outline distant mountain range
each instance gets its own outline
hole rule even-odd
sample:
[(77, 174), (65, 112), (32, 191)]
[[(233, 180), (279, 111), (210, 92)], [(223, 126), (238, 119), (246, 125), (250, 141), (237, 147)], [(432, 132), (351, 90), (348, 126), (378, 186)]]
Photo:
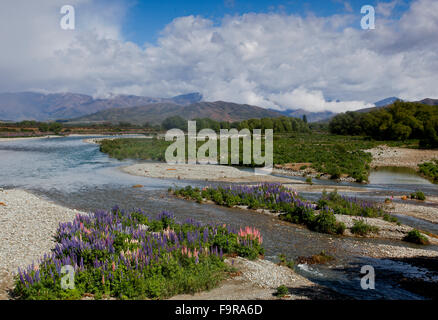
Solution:
[[(373, 111), (373, 110), (385, 107), (393, 103), (398, 100), (404, 101), (402, 99), (395, 97), (390, 97), (392, 98), (387, 98), (382, 100), (375, 103), (374, 103), (376, 107), (368, 108), (357, 110), (357, 112), (363, 113)], [(433, 106), (438, 105), (438, 99), (433, 99), (427, 98), (420, 101), (414, 101), (424, 104)]]
[(0, 94), (0, 119), (17, 121), (26, 120), (36, 120), (41, 121), (63, 119), (69, 119), (83, 116), (89, 114), (108, 109), (117, 108), (125, 108), (156, 103), (172, 103), (178, 105), (185, 105), (201, 101), (203, 96), (198, 93), (192, 93), (171, 98), (155, 98), (131, 95), (118, 95), (105, 99), (96, 99), (87, 95), (71, 93), (51, 94), (44, 94), (32, 92), (22, 92), (18, 93), (4, 93)]
[[(153, 124), (161, 123), (167, 117), (178, 115), (186, 119), (201, 118), (209, 118), (219, 121), (241, 121), (246, 119), (255, 118), (286, 116), (302, 118), (305, 114), (309, 122), (327, 121), (337, 114), (331, 111), (313, 112), (299, 109), (280, 111), (242, 104), (221, 101), (213, 102), (202, 102), (202, 95), (198, 93), (191, 93), (170, 98), (158, 98), (130, 95), (117, 95), (104, 99), (96, 99), (87, 95), (72, 93), (46, 94), (31, 92), (22, 92), (18, 93), (0, 93), (0, 120), (9, 120), (13, 121), (32, 120), (44, 121), (51, 120), (70, 120), (74, 122), (129, 122), (142, 125), (146, 122)], [(399, 99), (395, 97), (390, 97), (374, 103), (376, 107), (357, 110), (359, 112), (367, 112), (384, 107)], [(438, 99), (428, 99), (418, 101), (429, 105), (438, 105)]]
[(253, 118), (274, 117), (282, 116), (283, 114), (279, 112), (254, 106), (220, 101), (215, 102), (200, 102), (187, 105), (178, 105), (174, 103), (155, 103), (142, 106), (122, 109), (116, 108), (105, 110), (89, 115), (73, 119), (72, 122), (80, 123), (89, 122), (110, 122), (117, 123), (122, 121), (142, 125), (147, 122), (151, 124), (158, 124), (168, 117), (173, 116), (180, 116), (185, 119), (190, 120), (196, 118), (209, 118), (218, 121), (229, 121), (227, 122), (241, 121)]
[(425, 104), (433, 106), (438, 106), (438, 99), (433, 99), (428, 98), (424, 99), (418, 102)]
[(282, 114), (290, 117), (303, 118), (304, 115), (306, 115), (307, 121), (310, 122), (316, 122), (325, 120), (330, 118), (336, 115), (336, 113), (330, 111), (316, 112), (307, 111), (303, 109), (296, 109), (294, 110), (289, 110), (281, 111)]

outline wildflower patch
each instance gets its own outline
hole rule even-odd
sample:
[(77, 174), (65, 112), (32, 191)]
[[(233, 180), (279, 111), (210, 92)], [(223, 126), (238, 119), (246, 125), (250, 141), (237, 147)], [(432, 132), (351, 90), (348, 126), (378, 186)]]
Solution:
[[(100, 211), (87, 215), (77, 215), (73, 222), (60, 224), (55, 237), (57, 244), (51, 253), (46, 255), (36, 264), (32, 264), (24, 270), (19, 270), (15, 280), (14, 295), (21, 299), (77, 299), (91, 295), (97, 298), (144, 299), (148, 298), (157, 299), (166, 298), (177, 294), (192, 293), (213, 288), (221, 281), (230, 267), (223, 261), (227, 255), (255, 258), (263, 254), (262, 237), (257, 229), (247, 227), (238, 230), (226, 225), (205, 225), (190, 219), (182, 223), (177, 223), (171, 213), (163, 211), (155, 220), (141, 210), (127, 212), (116, 207), (109, 211)], [(74, 273), (74, 284), (66, 290), (62, 287), (63, 270), (64, 266), (72, 266)]]

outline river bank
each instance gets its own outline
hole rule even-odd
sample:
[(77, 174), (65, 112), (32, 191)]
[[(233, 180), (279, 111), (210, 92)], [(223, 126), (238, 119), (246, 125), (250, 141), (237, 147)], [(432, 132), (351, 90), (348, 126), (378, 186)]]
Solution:
[[(126, 173), (134, 175), (152, 178), (168, 179), (189, 180), (232, 182), (267, 182), (290, 183), (290, 179), (268, 175), (255, 175), (253, 172), (240, 170), (236, 167), (219, 165), (202, 165), (180, 164), (172, 165), (165, 163), (141, 163), (126, 167), (122, 167), (121, 170)], [(296, 183), (304, 183), (299, 181)]]
[(298, 274), (291, 269), (285, 266), (281, 266), (269, 261), (260, 259), (252, 261), (238, 257), (233, 259), (227, 259), (226, 262), (238, 270), (234, 276), (223, 281), (218, 287), (211, 290), (191, 295), (186, 294), (173, 297), (169, 300), (271, 300), (278, 299), (275, 295), (277, 288), (282, 285), (286, 286), (290, 293), (282, 299), (285, 300), (326, 300), (345, 299), (346, 297), (339, 294), (334, 291), (315, 283)]
[(371, 168), (384, 167), (406, 167), (418, 170), (418, 165), (425, 162), (435, 159), (438, 159), (438, 150), (427, 150), (413, 149), (394, 147), (389, 147), (385, 145), (380, 146), (364, 151), (372, 154), (373, 159), (371, 163)]
[(0, 299), (8, 299), (8, 291), (13, 288), (13, 276), (17, 271), (19, 267), (25, 267), (35, 262), (45, 254), (43, 253), (49, 253), (55, 243), (52, 238), (61, 222), (70, 221), (80, 212), (75, 210), (69, 209), (40, 198), (26, 191), (20, 190), (0, 190)]
[[(36, 196), (26, 191), (13, 189), (9, 190), (0, 190), (0, 216), (2, 228), (0, 230), (0, 300), (10, 299), (10, 293), (14, 286), (13, 277), (19, 267), (23, 268), (38, 261), (45, 253), (49, 253), (55, 243), (52, 239), (60, 223), (73, 220), (81, 212), (58, 205)], [(227, 263), (239, 270), (234, 276), (223, 281), (220, 286), (210, 291), (191, 295), (180, 295), (171, 299), (276, 299), (273, 294), (278, 286), (285, 285), (289, 287), (292, 294), (287, 298), (292, 299), (333, 299), (337, 296), (335, 292), (316, 284), (297, 274), (292, 270), (286, 267), (277, 265), (272, 262), (260, 259), (253, 261), (237, 257), (228, 259)], [(272, 275), (272, 270), (277, 271)]]
[(99, 145), (99, 141), (100, 142), (104, 140), (113, 140), (122, 138), (126, 138), (135, 139), (133, 138), (140, 139), (151, 139), (154, 137), (152, 136), (148, 136), (136, 134), (126, 134), (118, 135), (115, 137), (101, 137), (101, 135), (80, 135), (76, 134), (74, 135), (70, 135), (70, 137), (91, 136), (96, 136), (96, 138), (89, 138), (82, 140), (86, 143)]
[[(335, 214), (336, 221), (344, 223), (346, 228), (343, 236), (347, 237), (389, 239), (402, 241), (407, 234), (415, 228), (398, 223), (385, 221), (383, 218), (373, 218), (339, 214)], [(358, 236), (351, 232), (351, 229), (357, 220), (361, 220), (371, 226), (378, 228), (378, 232), (370, 233), (365, 236)], [(281, 213), (263, 209), (251, 209), (247, 206), (239, 205), (232, 206), (241, 210), (255, 211), (260, 214), (263, 214), (275, 217), (279, 217)], [(424, 235), (432, 245), (438, 245), (438, 236)], [(202, 199), (202, 204), (217, 205), (213, 201), (206, 199)], [(438, 252), (435, 251), (425, 255), (429, 256), (438, 256)], [(397, 254), (394, 256), (401, 256), (405, 257), (405, 255), (401, 253), (399, 249), (396, 249)], [(373, 254), (371, 256), (382, 258), (388, 258), (383, 255)], [(303, 226), (294, 224), (298, 228)], [(183, 196), (178, 198), (186, 200)], [(425, 250), (420, 253), (425, 254)], [(187, 201), (193, 201), (192, 199)]]
[(60, 138), (64, 136), (50, 135), (46, 135), (44, 136), (26, 137), (20, 137), (2, 138), (0, 136), (0, 142), (10, 142), (24, 140), (30, 140), (41, 139), (45, 139)]

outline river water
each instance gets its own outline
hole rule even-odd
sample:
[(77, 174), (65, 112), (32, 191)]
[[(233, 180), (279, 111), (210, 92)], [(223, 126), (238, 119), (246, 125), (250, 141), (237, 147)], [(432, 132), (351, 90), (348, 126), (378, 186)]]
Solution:
[[(273, 217), (253, 212), (185, 201), (168, 195), (167, 190), (171, 185), (184, 186), (189, 184), (203, 186), (204, 182), (153, 179), (128, 175), (119, 170), (120, 166), (131, 165), (134, 161), (119, 161), (108, 157), (100, 152), (97, 145), (82, 142), (86, 137), (58, 138), (8, 141), (0, 143), (0, 188), (23, 188), (66, 206), (85, 211), (92, 211), (98, 209), (108, 209), (116, 205), (126, 209), (141, 208), (153, 214), (157, 214), (163, 210), (172, 211), (179, 221), (190, 217), (205, 223), (224, 223), (238, 227), (249, 225), (259, 228), (263, 236), (267, 259), (275, 261), (280, 253), (284, 253), (289, 258), (294, 259), (300, 256), (308, 256), (319, 253), (323, 250), (336, 258), (335, 262), (329, 265), (315, 266), (300, 265), (296, 269), (300, 274), (337, 292), (341, 295), (356, 299), (421, 299), (420, 296), (404, 290), (397, 285), (397, 280), (403, 277), (432, 277), (438, 279), (438, 275), (432, 274), (407, 264), (386, 259), (373, 259), (363, 256), (361, 246), (381, 243), (413, 248), (418, 246), (396, 241), (373, 239), (356, 239), (320, 234), (282, 222)], [(370, 190), (361, 197), (378, 197), (389, 190), (401, 191), (414, 191), (420, 187), (428, 194), (438, 195), (437, 187), (426, 180), (422, 183), (418, 184), (420, 178), (400, 183), (394, 173), (385, 179), (381, 174), (374, 172), (371, 176), (371, 184), (363, 187)], [(362, 290), (360, 286), (360, 269), (365, 263), (376, 267), (376, 290)], [(137, 184), (145, 185), (143, 189), (131, 188)], [(414, 225), (419, 222), (415, 220), (408, 222)], [(438, 250), (436, 246), (431, 246), (431, 250)], [(433, 230), (434, 226), (429, 225), (429, 230)], [(320, 182), (328, 184), (333, 182)]]

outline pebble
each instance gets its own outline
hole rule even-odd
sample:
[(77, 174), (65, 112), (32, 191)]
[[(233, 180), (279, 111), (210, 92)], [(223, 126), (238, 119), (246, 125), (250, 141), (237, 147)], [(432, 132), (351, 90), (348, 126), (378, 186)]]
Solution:
[(21, 190), (7, 190), (0, 193), (0, 201), (7, 203), (7, 206), (0, 206), (1, 227), (0, 230), (0, 273), (5, 275), (0, 278), (0, 299), (7, 299), (6, 289), (11, 289), (4, 284), (10, 284), (14, 275), (19, 267), (23, 268), (34, 262), (37, 262), (45, 253), (49, 253), (54, 246), (53, 237), (58, 227), (59, 223), (64, 222), (72, 221), (79, 212), (39, 198), (31, 193)]

